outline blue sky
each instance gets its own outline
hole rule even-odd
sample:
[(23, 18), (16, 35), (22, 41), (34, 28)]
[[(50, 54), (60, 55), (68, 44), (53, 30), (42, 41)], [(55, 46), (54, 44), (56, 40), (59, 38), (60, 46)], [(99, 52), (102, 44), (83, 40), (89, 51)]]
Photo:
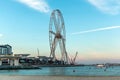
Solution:
[(53, 9), (60, 9), (63, 15), (65, 23), (66, 32), (66, 36), (67, 40), (66, 41), (66, 45), (67, 51), (70, 56), (74, 56), (75, 52), (78, 51), (78, 53), (77, 62), (82, 63), (95, 63), (116, 62), (120, 62), (120, 36), (119, 38), (120, 30), (120, 1), (118, 0), (1, 0), (0, 3), (0, 44), (9, 44), (13, 46), (13, 51), (15, 54), (22, 53), (29, 53), (33, 56), (37, 56), (37, 49), (38, 47), (40, 51), (40, 55), (44, 55), (49, 56), (50, 51), (49, 44), (49, 38), (48, 33), (50, 16)]

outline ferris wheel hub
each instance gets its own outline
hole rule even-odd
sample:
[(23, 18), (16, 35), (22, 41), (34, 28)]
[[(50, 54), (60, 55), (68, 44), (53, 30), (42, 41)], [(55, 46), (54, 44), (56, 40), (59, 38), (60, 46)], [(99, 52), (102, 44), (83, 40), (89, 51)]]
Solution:
[(56, 33), (55, 38), (61, 39), (62, 37), (63, 36), (59, 33)]

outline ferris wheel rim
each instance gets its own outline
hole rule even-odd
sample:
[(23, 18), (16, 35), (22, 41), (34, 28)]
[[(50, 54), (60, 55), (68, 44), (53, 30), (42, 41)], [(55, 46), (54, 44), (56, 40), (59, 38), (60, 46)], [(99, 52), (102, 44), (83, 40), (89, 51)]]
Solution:
[(50, 51), (50, 57), (54, 60), (52, 61), (56, 60), (56, 54), (55, 53), (57, 52), (55, 52), (57, 44), (59, 43), (59, 46), (61, 50), (60, 49), (61, 55), (61, 61), (64, 61), (65, 64), (68, 63), (68, 58), (65, 45), (66, 37), (66, 33), (64, 21), (62, 14), (60, 11), (60, 10), (57, 9), (53, 11), (50, 18), (49, 27), (49, 41), (51, 53)]
[[(55, 33), (52, 28), (53, 26), (52, 26), (53, 24), (55, 28), (56, 26), (57, 30), (56, 28), (56, 33), (59, 31), (61, 33), (63, 30), (62, 38), (63, 36), (64, 41), (66, 41), (66, 33), (64, 24), (64, 20), (61, 12), (59, 12), (61, 11), (57, 9), (53, 11), (50, 18), (49, 29), (49, 37), (50, 49), (52, 48), (52, 44), (53, 40), (52, 38), (55, 38), (50, 36), (54, 35), (50, 32), (54, 32)], [(53, 21), (56, 21), (54, 20), (56, 15), (58, 16), (59, 15), (61, 23), (61, 27), (60, 25), (59, 27), (61, 30), (60, 31), (58, 30), (57, 32), (58, 27), (57, 24)]]

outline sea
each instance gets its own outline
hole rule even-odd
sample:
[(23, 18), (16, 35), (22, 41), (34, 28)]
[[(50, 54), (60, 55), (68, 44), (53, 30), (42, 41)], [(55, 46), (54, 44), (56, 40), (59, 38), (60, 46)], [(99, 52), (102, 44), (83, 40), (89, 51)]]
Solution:
[(94, 66), (78, 66), (74, 67), (41, 67), (41, 69), (36, 69), (22, 70), (0, 70), (0, 75), (34, 75), (49, 76), (120, 76), (120, 66), (114, 66), (107, 68), (103, 67), (101, 68)]

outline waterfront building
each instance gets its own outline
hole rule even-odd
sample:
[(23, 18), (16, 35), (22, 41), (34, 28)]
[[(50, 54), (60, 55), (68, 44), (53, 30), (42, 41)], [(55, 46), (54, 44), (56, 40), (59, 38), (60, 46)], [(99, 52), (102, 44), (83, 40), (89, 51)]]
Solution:
[(13, 54), (12, 50), (12, 46), (11, 46), (7, 44), (8, 45), (0, 45), (0, 55), (12, 55)]
[(4, 65), (4, 66), (6, 65), (9, 66), (7, 65), (12, 66), (19, 66), (19, 58), (21, 57), (18, 57), (10, 55), (6, 55), (4, 56), (0, 56), (0, 66)]
[(21, 57), (15, 56), (13, 56), (12, 48), (13, 47), (7, 44), (5, 45), (0, 45), (0, 66), (4, 65), (17, 66), (19, 65), (19, 58)]

